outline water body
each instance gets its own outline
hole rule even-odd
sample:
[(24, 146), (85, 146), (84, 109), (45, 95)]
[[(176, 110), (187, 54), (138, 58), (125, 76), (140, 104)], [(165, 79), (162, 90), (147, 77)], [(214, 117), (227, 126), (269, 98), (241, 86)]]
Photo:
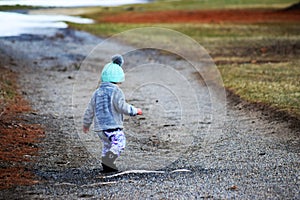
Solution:
[(146, 3), (150, 1), (148, 0), (83, 0), (55, 0), (0, 0), (0, 5), (24, 5), (31, 6), (52, 7), (72, 7), (93, 6), (116, 6), (129, 4), (142, 3)]
[(0, 12), (0, 25), (1, 23), (0, 32), (0, 37), (17, 36), (23, 34), (51, 34), (53, 29), (66, 28), (68, 27), (66, 22), (70, 22), (84, 24), (93, 23), (93, 20), (89, 19), (71, 16), (61, 15), (32, 15), (24, 14), (9, 12)]
[[(61, 15), (36, 15), (24, 14), (12, 12), (0, 12), (0, 37), (18, 36), (24, 34), (54, 34), (56, 29), (68, 28), (68, 26), (66, 22), (70, 22), (84, 24), (93, 23), (93, 20), (89, 19), (71, 16)], [(54, 7), (77, 7), (100, 6), (115, 6), (128, 4), (141, 3), (146, 3), (150, 1), (145, 0), (84, 0), (86, 1), (78, 0), (72, 0), (74, 1), (66, 0), (26, 0), (1, 0), (0, 5), (26, 5), (31, 6)]]

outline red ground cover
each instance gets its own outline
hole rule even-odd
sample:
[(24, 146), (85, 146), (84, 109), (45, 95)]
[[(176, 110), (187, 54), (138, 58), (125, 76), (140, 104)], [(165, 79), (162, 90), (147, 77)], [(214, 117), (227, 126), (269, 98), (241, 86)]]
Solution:
[(227, 23), (231, 22), (236, 23), (250, 23), (273, 22), (300, 22), (300, 10), (285, 11), (263, 10), (198, 10), (196, 11), (164, 11), (142, 12), (128, 12), (99, 18), (98, 21), (101, 22), (108, 22), (131, 23), (194, 23)]
[[(32, 157), (36, 155), (38, 151), (36, 143), (38, 143), (40, 138), (44, 136), (44, 131), (40, 124), (33, 124), (23, 119), (22, 114), (31, 111), (30, 105), (23, 99), (21, 95), (17, 93), (11, 100), (0, 98), (1, 108), (0, 113), (0, 189), (9, 188), (19, 185), (28, 185), (37, 183), (33, 173), (24, 164), (24, 162), (31, 162), (33, 161)], [(1, 75), (5, 77), (4, 81), (10, 81), (11, 89), (17, 91), (16, 74), (5, 68), (0, 68)], [(0, 81), (0, 90), (2, 86)]]

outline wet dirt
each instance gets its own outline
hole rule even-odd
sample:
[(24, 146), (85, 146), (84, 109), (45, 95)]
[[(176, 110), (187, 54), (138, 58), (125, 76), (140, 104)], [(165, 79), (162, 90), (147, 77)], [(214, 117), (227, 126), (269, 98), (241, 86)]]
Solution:
[[(147, 49), (133, 51), (124, 55), (127, 74), (126, 82), (121, 86), (129, 102), (144, 109), (144, 116), (125, 119), (125, 128), (127, 136), (127, 149), (118, 161), (119, 170), (140, 169), (164, 170), (166, 173), (128, 174), (116, 177), (103, 178), (100, 173), (101, 167), (99, 156), (101, 149), (101, 143), (93, 133), (85, 135), (80, 132), (82, 112), (97, 84), (101, 67), (108, 62), (111, 56), (127, 48), (124, 44), (113, 42), (110, 47), (96, 53), (87, 66), (78, 70), (83, 60), (102, 39), (85, 33), (69, 30), (59, 30), (57, 36), (35, 36), (27, 35), (19, 37), (0, 39), (1, 58), (9, 58), (6, 65), (20, 73), (19, 79), (20, 91), (35, 111), (25, 115), (25, 120), (45, 127), (45, 137), (37, 146), (39, 150), (37, 160), (30, 169), (37, 177), (40, 182), (32, 186), (18, 186), (1, 190), (1, 199), (76, 199), (80, 198), (93, 199), (135, 199), (146, 198), (150, 199), (173, 198), (208, 198), (217, 199), (242, 198), (246, 199), (253, 198), (296, 199), (299, 195), (299, 158), (300, 148), (299, 131), (297, 127), (291, 128), (290, 123), (281, 118), (273, 118), (271, 113), (245, 106), (245, 101), (228, 96), (226, 103), (227, 111), (224, 119), (211, 118), (213, 110), (209, 93), (206, 84), (190, 70), (189, 64), (171, 55), (162, 54), (158, 51)], [(136, 88), (135, 84), (145, 80), (141, 75), (141, 71), (161, 66), (161, 71), (156, 70), (151, 78), (159, 77), (158, 72), (162, 73), (166, 65), (171, 66), (182, 75), (189, 77), (190, 87), (194, 88), (199, 106), (196, 110), (193, 100), (187, 98), (185, 91), (189, 90), (183, 82), (178, 82), (182, 76), (169, 80), (165, 87), (151, 84)], [(170, 90), (175, 83), (181, 85), (182, 96), (177, 97), (187, 100), (186, 110), (194, 114), (186, 116), (182, 122), (183, 127), (178, 125), (178, 102)], [(221, 129), (223, 135), (208, 146), (203, 145), (204, 137), (212, 136)], [(151, 63), (143, 68), (131, 68), (144, 61)], [(187, 169), (190, 171), (172, 172), (177, 169)]]

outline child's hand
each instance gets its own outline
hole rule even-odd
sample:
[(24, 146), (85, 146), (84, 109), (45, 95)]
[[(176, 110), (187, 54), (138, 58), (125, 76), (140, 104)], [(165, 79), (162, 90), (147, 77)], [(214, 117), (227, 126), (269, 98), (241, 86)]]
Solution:
[(89, 132), (89, 128), (84, 126), (83, 127), (83, 131), (84, 133), (88, 133)]
[(137, 115), (142, 115), (143, 114), (141, 109), (139, 108), (137, 108)]

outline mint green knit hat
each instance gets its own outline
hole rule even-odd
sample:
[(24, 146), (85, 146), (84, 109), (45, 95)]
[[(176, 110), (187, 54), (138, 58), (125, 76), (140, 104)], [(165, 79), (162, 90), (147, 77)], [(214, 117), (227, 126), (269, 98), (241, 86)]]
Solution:
[(112, 62), (106, 64), (102, 71), (101, 76), (102, 83), (103, 82), (110, 82), (117, 83), (124, 82), (125, 80), (125, 75), (123, 70), (119, 65)]

